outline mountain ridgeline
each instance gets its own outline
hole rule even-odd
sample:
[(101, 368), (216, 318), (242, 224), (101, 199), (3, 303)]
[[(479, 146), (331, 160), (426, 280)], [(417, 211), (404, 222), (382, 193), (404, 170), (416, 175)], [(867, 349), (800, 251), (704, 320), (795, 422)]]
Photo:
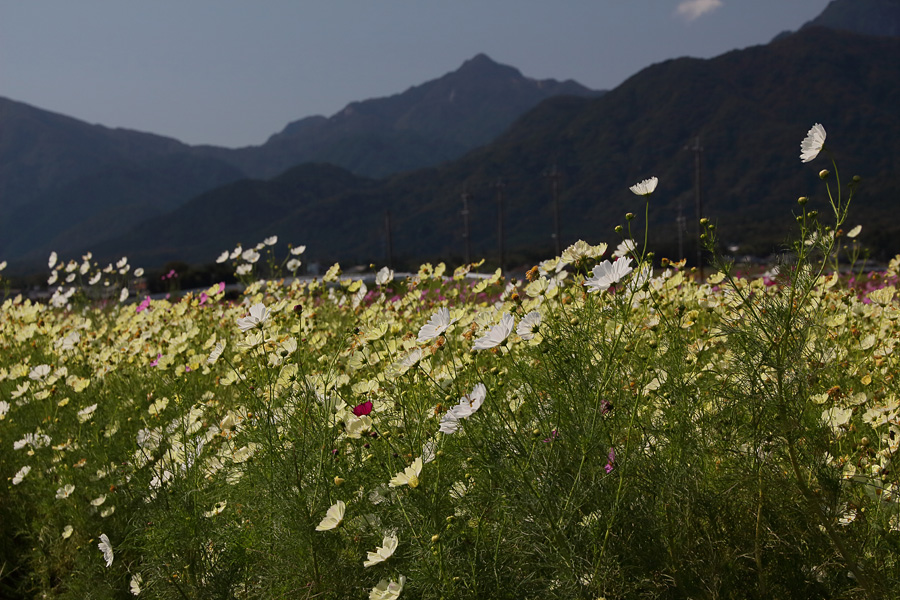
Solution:
[[(801, 29), (812, 27), (823, 27), (862, 34), (880, 36), (900, 36), (900, 0), (833, 0), (816, 18), (804, 24)], [(791, 32), (787, 31), (780, 34), (775, 39), (790, 35)]]
[[(776, 250), (793, 228), (797, 196), (810, 195), (811, 205), (826, 215), (827, 204), (817, 170), (831, 166), (823, 154), (814, 164), (801, 164), (798, 145), (814, 122), (824, 123), (844, 181), (856, 173), (863, 178), (849, 224), (863, 223), (863, 241), (883, 257), (900, 250), (898, 231), (900, 132), (899, 39), (872, 37), (819, 28), (809, 28), (771, 44), (735, 51), (707, 60), (683, 58), (653, 65), (599, 98), (561, 97), (547, 100), (524, 115), (494, 142), (443, 165), (379, 180), (360, 178), (331, 166), (309, 165), (288, 171), (273, 180), (239, 182), (211, 191), (103, 246), (104, 254), (129, 253), (139, 262), (156, 264), (172, 260), (207, 261), (239, 241), (249, 245), (275, 233), (285, 241), (308, 245), (308, 260), (354, 262), (387, 261), (386, 214), (391, 214), (394, 260), (463, 259), (464, 248), (461, 194), (469, 192), (471, 255), (491, 258), (497, 255), (498, 202), (504, 202), (505, 245), (510, 259), (526, 263), (553, 255), (551, 173), (557, 173), (562, 241), (618, 242), (613, 230), (629, 211), (643, 216), (644, 202), (627, 191), (631, 184), (655, 174), (661, 181), (650, 201), (651, 240), (657, 250), (674, 258), (679, 205), (689, 224), (694, 221), (695, 142), (699, 138), (703, 213), (718, 223), (722, 241), (742, 253), (766, 253)], [(693, 257), (693, 226), (686, 230), (684, 254)]]
[(593, 96), (600, 94), (571, 81), (534, 80), (481, 54), (464, 63), (458, 70), (394, 96), (352, 103), (333, 117), (310, 117), (290, 124), (262, 145), (235, 149), (186, 145), (176, 140), (150, 134), (93, 125), (0, 97), (0, 256), (14, 262), (39, 264), (51, 250), (67, 253), (92, 248), (150, 218), (163, 215), (202, 193), (247, 178), (269, 179), (303, 162), (330, 163), (362, 175), (381, 176), (428, 166), (453, 159), (495, 138), (522, 114), (546, 98), (562, 94)]
[(458, 70), (394, 96), (352, 103), (330, 118), (311, 117), (292, 122), (261, 146), (232, 150), (203, 148), (199, 151), (236, 165), (253, 178), (270, 178), (302, 162), (320, 162), (334, 164), (362, 176), (379, 177), (430, 166), (459, 157), (467, 151), (490, 142), (521, 115), (547, 98), (562, 95), (591, 97), (599, 94), (573, 81), (537, 80), (524, 77), (517, 69), (496, 63), (483, 53), (465, 62)]

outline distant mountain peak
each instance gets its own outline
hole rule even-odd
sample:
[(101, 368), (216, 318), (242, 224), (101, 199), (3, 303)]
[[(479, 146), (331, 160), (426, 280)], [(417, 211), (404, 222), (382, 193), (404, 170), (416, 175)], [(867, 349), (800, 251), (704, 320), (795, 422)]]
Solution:
[(521, 72), (514, 67), (498, 63), (485, 54), (480, 52), (472, 58), (467, 60), (461, 65), (459, 69), (450, 75), (490, 76), (492, 77), (501, 76), (507, 76), (522, 77)]

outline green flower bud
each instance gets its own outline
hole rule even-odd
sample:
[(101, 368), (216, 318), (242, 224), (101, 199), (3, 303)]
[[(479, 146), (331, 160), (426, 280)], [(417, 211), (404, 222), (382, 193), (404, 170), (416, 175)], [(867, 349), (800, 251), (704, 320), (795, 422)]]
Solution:
[(824, 169), (819, 172), (819, 177), (821, 180), (825, 180), (829, 177), (830, 173), (827, 169)]

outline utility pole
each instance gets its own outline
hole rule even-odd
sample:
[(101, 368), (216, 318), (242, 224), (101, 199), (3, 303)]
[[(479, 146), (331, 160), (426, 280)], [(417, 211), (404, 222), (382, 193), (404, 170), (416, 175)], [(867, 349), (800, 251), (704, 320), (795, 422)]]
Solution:
[(497, 183), (494, 185), (497, 194), (498, 216), (498, 242), (499, 266), (502, 274), (505, 260), (504, 249), (504, 230), (503, 226), (504, 206), (504, 192), (505, 184), (502, 179), (498, 179)]
[(557, 168), (557, 164), (555, 162), (550, 173), (544, 176), (550, 179), (552, 192), (554, 221), (554, 231), (552, 235), (555, 242), (555, 251), (557, 257), (561, 255), (560, 223), (559, 208), (559, 194), (558, 183), (560, 178), (560, 174)]
[(469, 227), (469, 215), (470, 213), (468, 203), (471, 198), (471, 194), (467, 191), (467, 186), (465, 186), (461, 196), (463, 204), (463, 208), (461, 214), (463, 217), (464, 233), (463, 233), (465, 253), (465, 264), (471, 264), (470, 230)]
[(386, 256), (388, 268), (393, 269), (392, 256), (393, 255), (392, 240), (391, 214), (390, 210), (387, 210), (385, 216), (386, 247)]
[(704, 277), (703, 256), (703, 249), (701, 241), (701, 229), (700, 220), (702, 217), (702, 205), (701, 188), (702, 182), (701, 159), (703, 148), (701, 145), (699, 136), (697, 135), (692, 146), (686, 146), (685, 149), (694, 152), (694, 164), (695, 170), (694, 177), (696, 220), (697, 252), (697, 266), (699, 278), (698, 281), (702, 282)]

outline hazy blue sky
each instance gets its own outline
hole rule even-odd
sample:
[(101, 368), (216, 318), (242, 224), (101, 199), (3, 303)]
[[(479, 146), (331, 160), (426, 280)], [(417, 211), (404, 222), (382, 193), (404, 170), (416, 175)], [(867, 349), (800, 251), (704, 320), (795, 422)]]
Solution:
[(192, 144), (207, 143), (229, 146), (259, 144), (293, 120), (316, 114), (332, 115), (352, 101), (393, 94), (453, 70), (480, 51), (535, 78), (574, 79), (594, 89), (610, 89), (649, 64), (680, 56), (712, 57), (732, 49), (765, 43), (784, 29), (795, 29), (821, 12), (830, 0), (320, 0), (0, 0), (0, 95), (90, 122), (168, 135)]

